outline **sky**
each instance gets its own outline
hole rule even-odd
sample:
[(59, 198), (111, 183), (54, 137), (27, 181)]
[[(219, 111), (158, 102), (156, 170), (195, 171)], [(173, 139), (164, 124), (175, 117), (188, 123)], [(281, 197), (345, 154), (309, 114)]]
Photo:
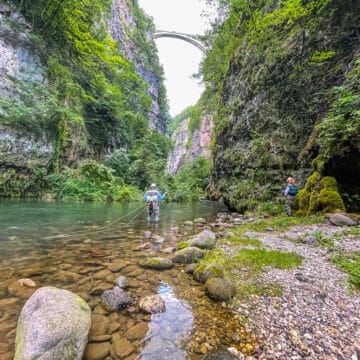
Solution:
[[(202, 52), (194, 46), (184, 41), (170, 38), (161, 38), (155, 40), (157, 45), (160, 62), (163, 66), (165, 74), (165, 83), (170, 110), (170, 114), (174, 116), (178, 114), (187, 107), (196, 103), (203, 91), (203, 87), (198, 79), (192, 79), (191, 76), (197, 73), (203, 56)], [(188, 34), (204, 34), (209, 25), (208, 20), (202, 15), (206, 9), (205, 0), (137, 0), (140, 6), (153, 20), (157, 30), (175, 31)]]

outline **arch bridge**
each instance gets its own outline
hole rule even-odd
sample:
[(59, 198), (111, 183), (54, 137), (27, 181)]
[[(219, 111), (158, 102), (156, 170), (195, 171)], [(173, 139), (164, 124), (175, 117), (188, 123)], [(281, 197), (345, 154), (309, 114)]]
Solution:
[(154, 38), (165, 38), (163, 37), (174, 38), (179, 39), (187, 42), (193, 45), (203, 52), (204, 54), (206, 51), (204, 44), (200, 39), (200, 36), (176, 32), (175, 31), (157, 30), (154, 34)]

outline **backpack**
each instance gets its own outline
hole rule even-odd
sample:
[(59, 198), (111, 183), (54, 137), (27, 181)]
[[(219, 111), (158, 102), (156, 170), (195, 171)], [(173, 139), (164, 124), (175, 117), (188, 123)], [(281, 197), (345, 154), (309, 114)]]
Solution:
[(289, 190), (288, 195), (295, 196), (296, 196), (298, 192), (298, 188), (294, 185), (292, 184), (289, 185)]
[(147, 194), (147, 199), (146, 201), (149, 208), (152, 209), (154, 204), (156, 204), (158, 202), (158, 198), (157, 191), (148, 191)]

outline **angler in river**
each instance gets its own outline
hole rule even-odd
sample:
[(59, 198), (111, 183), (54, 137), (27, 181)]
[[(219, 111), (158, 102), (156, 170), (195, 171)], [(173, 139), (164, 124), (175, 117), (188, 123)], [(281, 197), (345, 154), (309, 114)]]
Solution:
[(152, 219), (153, 215), (154, 217), (154, 222), (157, 223), (159, 222), (159, 213), (160, 215), (159, 201), (164, 200), (166, 196), (167, 193), (162, 194), (158, 191), (156, 189), (156, 183), (155, 185), (154, 183), (150, 185), (150, 189), (146, 192), (144, 196), (144, 199), (147, 203), (147, 208), (148, 214), (147, 219), (149, 224), (151, 223)]

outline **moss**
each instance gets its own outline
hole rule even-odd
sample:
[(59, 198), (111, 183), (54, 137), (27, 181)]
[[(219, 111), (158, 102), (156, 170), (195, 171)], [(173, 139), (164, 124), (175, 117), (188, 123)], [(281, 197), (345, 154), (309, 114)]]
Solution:
[(321, 183), (323, 188), (330, 188), (338, 190), (337, 189), (337, 182), (335, 178), (328, 176), (325, 177), (321, 179)]
[(204, 283), (210, 278), (222, 278), (224, 275), (224, 270), (223, 266), (215, 263), (212, 263), (208, 264), (202, 264), (197, 267), (194, 272), (193, 275), (196, 280), (202, 283)]
[(322, 213), (327, 213), (332, 212), (337, 210), (343, 212), (345, 211), (345, 207), (342, 199), (337, 189), (327, 188), (325, 188), (321, 190), (319, 195), (318, 200), (321, 210)]
[(305, 188), (307, 191), (311, 191), (315, 189), (315, 188), (319, 186), (319, 182), (321, 178), (320, 174), (316, 171), (308, 178), (308, 179), (306, 183)]
[(343, 201), (338, 191), (336, 178), (327, 176), (322, 178), (316, 170), (308, 179), (304, 189), (300, 190), (293, 203), (294, 211), (295, 215), (300, 216), (308, 215), (309, 216), (317, 214), (320, 215), (325, 213), (329, 213), (337, 211), (346, 211)]
[(162, 264), (161, 260), (156, 258), (153, 258), (149, 260), (148, 263), (150, 265), (160, 265)]
[(181, 250), (189, 246), (190, 245), (186, 242), (180, 242), (178, 245), (178, 249)]

